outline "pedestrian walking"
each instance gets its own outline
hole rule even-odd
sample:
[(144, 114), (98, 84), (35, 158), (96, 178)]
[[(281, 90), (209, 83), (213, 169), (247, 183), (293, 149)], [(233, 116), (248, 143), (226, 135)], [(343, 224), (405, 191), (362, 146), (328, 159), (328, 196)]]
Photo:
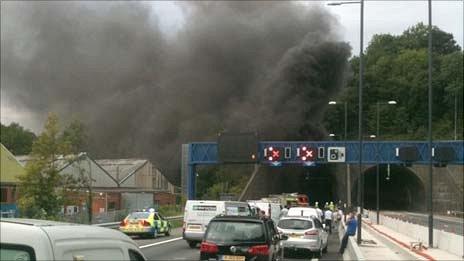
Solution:
[(328, 208), (327, 208), (324, 213), (324, 216), (326, 227), (328, 227), (329, 231), (329, 234), (333, 233), (332, 232), (332, 218), (333, 212)]
[(345, 249), (347, 245), (349, 236), (354, 236), (356, 232), (357, 226), (357, 221), (355, 217), (355, 213), (354, 212), (350, 212), (346, 222), (346, 231), (342, 239), (339, 252), (341, 254), (343, 254)]

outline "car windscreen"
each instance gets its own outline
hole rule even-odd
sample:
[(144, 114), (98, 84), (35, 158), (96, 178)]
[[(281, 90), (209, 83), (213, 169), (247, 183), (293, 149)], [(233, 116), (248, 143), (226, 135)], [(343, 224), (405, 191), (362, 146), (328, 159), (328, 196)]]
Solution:
[(278, 224), (278, 227), (284, 229), (289, 229), (302, 230), (311, 229), (313, 226), (312, 222), (307, 220), (297, 219), (282, 219), (284, 220), (280, 220)]
[(221, 244), (240, 243), (250, 243), (265, 242), (265, 237), (264, 224), (256, 222), (234, 221), (213, 221), (209, 224), (207, 233), (205, 236), (205, 240)]
[(146, 212), (132, 212), (132, 214), (131, 212), (127, 218), (130, 219), (147, 219), (149, 217), (150, 213)]

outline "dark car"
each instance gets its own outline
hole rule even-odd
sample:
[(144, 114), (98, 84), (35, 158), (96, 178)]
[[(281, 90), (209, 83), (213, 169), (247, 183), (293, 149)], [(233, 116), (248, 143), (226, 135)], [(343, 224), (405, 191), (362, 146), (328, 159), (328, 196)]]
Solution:
[(209, 224), (200, 248), (200, 260), (228, 260), (239, 261), (250, 260), (254, 261), (263, 260), (281, 260), (281, 254), (280, 241), (287, 238), (279, 234), (272, 220), (268, 219), (263, 220), (256, 217), (224, 216), (219, 216), (212, 219)]

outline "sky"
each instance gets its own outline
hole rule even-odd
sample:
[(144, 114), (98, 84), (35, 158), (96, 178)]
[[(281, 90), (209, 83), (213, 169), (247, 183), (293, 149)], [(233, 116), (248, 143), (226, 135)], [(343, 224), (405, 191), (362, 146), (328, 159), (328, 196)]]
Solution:
[[(428, 23), (428, 1), (365, 1), (364, 20), (364, 47), (366, 47), (373, 35), (378, 34), (387, 33), (396, 35), (400, 34), (409, 27), (419, 22)], [(332, 12), (338, 20), (340, 25), (340, 34), (343, 40), (348, 41), (353, 48), (353, 54), (357, 55), (359, 52), (360, 34), (360, 4), (351, 4), (339, 6), (327, 6), (327, 3), (335, 1), (302, 1), (301, 4), (309, 6), (314, 5), (320, 5)], [(442, 1), (434, 0), (432, 10), (432, 23), (445, 31), (453, 34), (456, 41), (462, 48), (464, 39), (463, 19), (464, 5), (463, 1)], [(180, 29), (185, 22), (179, 6), (173, 1), (151, 1), (146, 3), (152, 8), (153, 14), (153, 19), (159, 19), (161, 26), (161, 30), (173, 38), (176, 32)], [(18, 122), (22, 125), (36, 132), (40, 132), (39, 126), (43, 125), (43, 119), (36, 119), (21, 108), (22, 107), (7, 99), (9, 97), (3, 97), (1, 107), (1, 123), (6, 124), (13, 122)]]
[[(420, 22), (428, 25), (428, 1), (423, 0), (409, 1), (388, 1), (366, 0), (364, 6), (364, 47), (365, 49), (373, 35), (389, 33), (390, 34), (399, 35), (409, 27)], [(437, 26), (443, 30), (452, 33), (460, 46), (463, 47), (464, 35), (463, 22), (464, 0), (445, 1), (441, 0), (432, 0), (432, 24)], [(353, 48), (353, 52), (359, 53), (360, 39), (360, 4), (349, 4), (338, 6), (328, 6), (327, 3), (333, 3), (341, 1), (300, 1), (305, 5), (322, 5), (337, 17), (341, 26), (341, 35), (345, 41), (348, 41)], [(163, 31), (169, 34), (173, 34), (180, 28), (184, 22), (180, 9), (176, 6), (175, 1), (154, 1), (150, 3), (154, 12), (160, 19)]]

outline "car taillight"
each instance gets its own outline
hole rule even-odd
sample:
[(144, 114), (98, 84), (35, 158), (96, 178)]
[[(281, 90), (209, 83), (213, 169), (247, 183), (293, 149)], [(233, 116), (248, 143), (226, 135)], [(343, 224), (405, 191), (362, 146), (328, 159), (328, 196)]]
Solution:
[(269, 249), (268, 245), (256, 245), (258, 246), (253, 246), (248, 249), (248, 253), (252, 255), (269, 255)]
[(148, 221), (144, 220), (139, 223), (143, 226), (151, 226), (151, 225)]
[(120, 226), (124, 227), (124, 226), (128, 225), (127, 224), (126, 220), (124, 220), (120, 222)]
[(305, 235), (309, 236), (312, 235), (318, 235), (319, 234), (318, 230), (311, 230), (313, 231), (309, 231), (305, 232)]
[(210, 242), (204, 241), (201, 244), (200, 248), (200, 252), (204, 253), (208, 253), (213, 254), (218, 252), (218, 246), (215, 244)]

